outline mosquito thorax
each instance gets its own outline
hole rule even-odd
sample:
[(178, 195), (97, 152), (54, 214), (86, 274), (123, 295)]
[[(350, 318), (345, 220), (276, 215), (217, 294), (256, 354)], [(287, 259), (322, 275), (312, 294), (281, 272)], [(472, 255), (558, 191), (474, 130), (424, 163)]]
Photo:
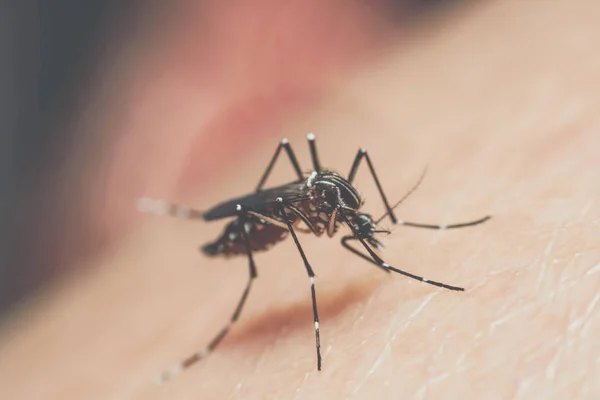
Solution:
[(322, 171), (318, 172), (314, 171), (307, 180), (306, 186), (310, 189), (309, 194), (311, 199), (318, 208), (324, 208), (332, 210), (342, 201), (342, 206), (356, 210), (360, 208), (362, 201), (360, 196), (356, 189), (344, 178), (336, 172), (328, 171)]

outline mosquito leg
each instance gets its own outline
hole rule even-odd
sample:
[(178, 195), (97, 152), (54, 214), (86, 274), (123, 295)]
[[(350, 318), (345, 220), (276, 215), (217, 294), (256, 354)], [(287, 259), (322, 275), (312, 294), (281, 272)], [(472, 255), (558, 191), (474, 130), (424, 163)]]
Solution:
[(140, 198), (137, 203), (137, 208), (139, 212), (160, 215), (167, 215), (182, 219), (203, 219), (203, 212), (186, 206), (174, 204), (161, 200), (146, 198)]
[(290, 232), (303, 261), (310, 280), (313, 312), (316, 342), (317, 362), (317, 369), (321, 370), (322, 359), (320, 349), (320, 342), (319, 323), (315, 285), (314, 278), (315, 274), (302, 248), (292, 225), (285, 210), (286, 206), (282, 198), (278, 198), (277, 202), (279, 205), (278, 209), (287, 225)]
[(249, 277), (244, 291), (230, 320), (210, 342), (206, 347), (185, 359), (180, 363), (173, 366), (163, 372), (160, 376), (160, 382), (164, 382), (170, 379), (175, 375), (196, 363), (209, 354), (222, 340), (227, 334), (232, 326), (238, 319), (244, 306), (254, 280), (257, 276), (257, 272), (251, 249), (247, 230), (245, 225), (247, 214), (239, 204), (237, 208), (239, 225), (240, 227), (239, 233), (244, 239), (249, 265)]
[(309, 143), (309, 147), (312, 161), (313, 165), (314, 171), (319, 172), (321, 171), (321, 168), (316, 148), (315, 140), (315, 136), (312, 132), (307, 135), (307, 139)]
[[(350, 222), (344, 213), (339, 212), (346, 223), (352, 230), (354, 234), (353, 236), (347, 236), (343, 237), (341, 243), (347, 249), (379, 267), (389, 271), (392, 271), (416, 280), (432, 285), (455, 291), (464, 291), (464, 288), (449, 285), (439, 282), (427, 279), (404, 271), (393, 267), (383, 261), (371, 248), (364, 239), (357, 235), (357, 230)], [(349, 240), (358, 240), (367, 251), (370, 256), (370, 258), (361, 252), (349, 245)]]
[[(288, 209), (299, 218), (300, 218), (308, 228), (308, 231), (305, 231), (305, 233), (312, 233), (320, 237), (323, 232), (317, 229), (304, 212), (294, 205), (289, 203), (285, 205), (287, 209)], [(298, 226), (294, 229), (299, 230)]]
[(298, 177), (298, 181), (303, 181), (304, 177), (299, 164), (295, 155), (289, 143), (288, 139), (284, 138), (279, 144), (272, 158), (258, 184), (256, 188), (256, 192), (259, 192), (263, 187), (265, 183), (273, 168), (276, 161), (277, 160), (282, 148), (284, 148), (295, 171)]
[(348, 242), (352, 240), (354, 241), (359, 240), (355, 237), (350, 235), (351, 236), (346, 236), (342, 237), (341, 242), (342, 246), (356, 255), (362, 258), (380, 268), (385, 272), (389, 273), (392, 271), (389, 269), (384, 267), (373, 260), (373, 258), (366, 254), (365, 254), (351, 246)]
[(452, 224), (448, 225), (436, 225), (416, 223), (401, 220), (397, 220), (396, 224), (408, 226), (421, 228), (436, 229), (441, 230), (459, 228), (471, 226), (480, 224), (490, 219), (492, 216), (486, 216), (484, 217), (473, 221), (461, 223)]
[(355, 158), (352, 166), (348, 176), (348, 182), (352, 184), (359, 166), (363, 158), (366, 160), (368, 167), (374, 180), (380, 195), (382, 199), (386, 209), (386, 215), (389, 215), (393, 223), (396, 223), (397, 219), (393, 212), (393, 208), (389, 204), (384, 192), (381, 184), (378, 178), (371, 161), (366, 149), (360, 148)]
[[(397, 202), (385, 213), (375, 221), (375, 224), (379, 224), (385, 217), (389, 215), (392, 222), (398, 225), (403, 225), (415, 227), (434, 229), (450, 229), (471, 226), (480, 224), (491, 218), (489, 215), (474, 221), (447, 225), (436, 225), (417, 223), (410, 222), (397, 219), (392, 212), (397, 207), (417, 189), (421, 183), (428, 169), (425, 169), (416, 184)], [(353, 165), (353, 171), (359, 163), (355, 161), (355, 165)], [(368, 157), (367, 160), (370, 164)], [(373, 173), (374, 175), (373, 169), (371, 169)], [(375, 179), (377, 183), (377, 178), (375, 178)]]

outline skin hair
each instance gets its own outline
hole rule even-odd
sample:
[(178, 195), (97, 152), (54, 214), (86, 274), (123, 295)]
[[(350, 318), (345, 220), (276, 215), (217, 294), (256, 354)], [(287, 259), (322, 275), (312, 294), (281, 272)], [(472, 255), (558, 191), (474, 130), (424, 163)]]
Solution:
[[(600, 396), (599, 362), (600, 213), (598, 168), (600, 87), (598, 78), (598, 7), (593, 1), (532, 3), (496, 0), (463, 4), (452, 12), (398, 32), (360, 9), (350, 9), (341, 17), (322, 3), (306, 3), (314, 9), (279, 10), (278, 21), (288, 29), (290, 43), (273, 42), (260, 48), (261, 13), (240, 9), (229, 14), (215, 5), (209, 12), (241, 29), (233, 38), (219, 31), (210, 47), (223, 49), (214, 65), (189, 50), (198, 37), (192, 11), (181, 6), (162, 35), (148, 35), (148, 42), (135, 42), (124, 75), (92, 119), (98, 132), (106, 131), (113, 150), (102, 149), (103, 186), (77, 199), (98, 212), (90, 226), (105, 226), (111, 246), (97, 250), (7, 318), (0, 331), (0, 385), (5, 398), (356, 398), (596, 398)], [(416, 192), (396, 210), (399, 218), (427, 223), (450, 223), (492, 214), (492, 220), (471, 228), (443, 231), (388, 226), (383, 255), (390, 265), (466, 288), (465, 292), (451, 292), (382, 271), (341, 248), (337, 239), (297, 235), (316, 273), (323, 370), (316, 372), (310, 288), (301, 259), (290, 239), (255, 257), (258, 275), (242, 316), (213, 354), (162, 386), (152, 381), (165, 367), (205, 346), (232, 313), (247, 278), (247, 261), (242, 257), (228, 260), (202, 258), (196, 248), (217, 236), (224, 224), (168, 220), (135, 215), (135, 197), (153, 195), (203, 208), (253, 190), (281, 136), (293, 143), (303, 168), (309, 165), (303, 136), (312, 131), (318, 135), (320, 163), (345, 175), (359, 146), (367, 148), (391, 203), (403, 196), (427, 165), (429, 173)], [(268, 57), (273, 51), (309, 41), (308, 48), (298, 47), (314, 65), (281, 64)], [(376, 188), (364, 171), (354, 179), (370, 214), (382, 214)], [(323, 33), (307, 37), (291, 21), (322, 14)], [(274, 168), (272, 183), (294, 179), (292, 168)], [(243, 54), (260, 54), (260, 64), (232, 66)], [(331, 40), (343, 33), (356, 47), (341, 49)], [(220, 76), (217, 64), (228, 66)]]

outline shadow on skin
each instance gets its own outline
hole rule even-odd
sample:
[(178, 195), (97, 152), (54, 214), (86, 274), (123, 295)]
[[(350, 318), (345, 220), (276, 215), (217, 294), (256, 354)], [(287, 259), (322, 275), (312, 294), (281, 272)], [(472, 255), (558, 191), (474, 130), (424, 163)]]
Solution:
[[(215, 350), (228, 347), (244, 341), (261, 341), (271, 342), (276, 338), (284, 338), (290, 335), (295, 330), (313, 331), (313, 317), (309, 291), (307, 289), (305, 300), (301, 303), (290, 304), (283, 307), (273, 307), (266, 310), (263, 314), (248, 320), (242, 320), (240, 324), (232, 328), (229, 334)], [(387, 274), (381, 271), (381, 276), (365, 274), (364, 279), (356, 279), (341, 287), (327, 291), (317, 289), (317, 298), (320, 323), (321, 327), (331, 323), (347, 309), (359, 302), (363, 302), (371, 296), (381, 284), (390, 284), (398, 279), (407, 282), (412, 280), (393, 273)], [(397, 301), (401, 302), (420, 297), (424, 294), (419, 290), (414, 291), (415, 285), (406, 285), (407, 291), (399, 291)], [(413, 288), (409, 293), (408, 288)]]
[[(215, 350), (228, 347), (238, 343), (250, 340), (271, 342), (275, 338), (287, 337), (295, 330), (313, 330), (313, 317), (309, 291), (307, 290), (305, 301), (278, 308), (274, 307), (267, 310), (261, 315), (241, 324), (232, 330), (229, 336)], [(354, 304), (364, 301), (370, 296), (381, 283), (381, 279), (374, 279), (368, 278), (359, 280), (334, 290), (317, 292), (318, 309), (321, 326), (332, 323), (334, 319)]]

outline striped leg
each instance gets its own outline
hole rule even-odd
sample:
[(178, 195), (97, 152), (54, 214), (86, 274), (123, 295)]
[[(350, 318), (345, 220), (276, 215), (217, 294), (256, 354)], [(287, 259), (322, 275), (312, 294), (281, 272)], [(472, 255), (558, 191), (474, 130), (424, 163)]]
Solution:
[(140, 198), (137, 203), (137, 208), (139, 212), (163, 216), (171, 216), (182, 219), (203, 219), (203, 212), (186, 206), (174, 204), (161, 200), (146, 198)]
[[(344, 247), (360, 257), (389, 272), (392, 271), (416, 280), (436, 286), (455, 291), (464, 291), (464, 288), (449, 285), (409, 273), (393, 267), (386, 263), (369, 247), (367, 243), (360, 238), (352, 236), (346, 236), (342, 238), (341, 242)], [(354, 241), (357, 240), (364, 246), (371, 257), (369, 257), (353, 247), (347, 242)]]
[(282, 148), (284, 148), (293, 167), (295, 172), (298, 177), (298, 181), (303, 181), (304, 177), (294, 152), (289, 143), (287, 138), (282, 139), (258, 184), (255, 191), (258, 192), (262, 189), (265, 183), (273, 168), (276, 161), (277, 160)]
[(279, 205), (279, 211), (287, 225), (290, 232), (303, 261), (310, 280), (313, 312), (316, 342), (317, 362), (317, 369), (321, 370), (322, 359), (320, 349), (320, 343), (319, 322), (317, 306), (316, 294), (314, 278), (315, 274), (300, 244), (291, 222), (285, 210), (287, 208), (282, 198), (277, 198), (277, 202)]
[[(354, 234), (353, 236), (347, 236), (343, 237), (341, 242), (344, 247), (354, 253), (379, 267), (388, 271), (392, 271), (416, 280), (432, 285), (455, 291), (464, 291), (464, 288), (449, 285), (439, 282), (427, 279), (393, 267), (383, 261), (371, 248), (362, 237), (357, 235), (358, 231), (356, 227), (351, 223), (343, 211), (339, 211), (345, 222), (352, 230)], [(355, 248), (350, 246), (348, 242), (352, 240), (358, 240), (367, 251), (370, 256), (370, 258)]]
[(310, 133), (308, 134), (307, 135), (307, 139), (309, 144), (309, 148), (311, 156), (314, 171), (318, 173), (319, 172), (321, 171), (321, 168), (317, 152), (314, 133)]
[(240, 230), (240, 234), (244, 238), (249, 264), (249, 277), (244, 291), (230, 320), (210, 342), (206, 347), (185, 359), (180, 363), (172, 366), (163, 372), (160, 376), (160, 383), (164, 382), (170, 379), (175, 375), (199, 361), (210, 353), (222, 340), (227, 334), (234, 323), (238, 320), (249, 293), (252, 284), (257, 275), (256, 267), (253, 258), (248, 235), (245, 226), (245, 222), (247, 215), (246, 211), (239, 204), (237, 208)]

